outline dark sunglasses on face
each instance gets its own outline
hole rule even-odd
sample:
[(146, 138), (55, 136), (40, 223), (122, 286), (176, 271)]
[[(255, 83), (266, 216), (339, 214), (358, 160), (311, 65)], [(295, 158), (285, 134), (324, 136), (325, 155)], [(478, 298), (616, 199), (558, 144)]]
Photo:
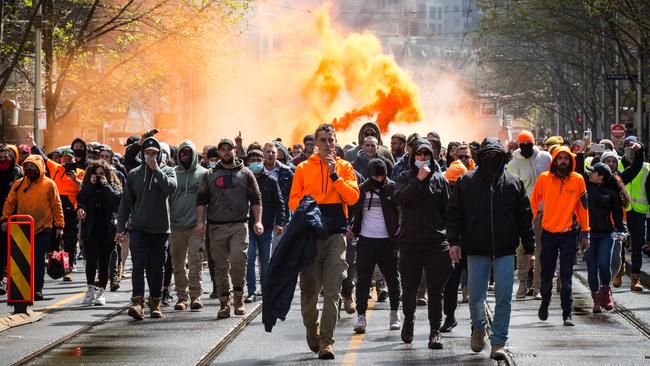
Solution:
[(420, 150), (418, 151), (417, 151), (415, 155), (417, 156), (430, 155), (430, 152), (426, 150)]

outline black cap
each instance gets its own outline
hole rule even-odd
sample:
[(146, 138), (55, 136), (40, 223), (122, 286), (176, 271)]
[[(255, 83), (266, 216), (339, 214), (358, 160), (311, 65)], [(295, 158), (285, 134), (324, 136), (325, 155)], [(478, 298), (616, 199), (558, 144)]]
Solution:
[(599, 162), (595, 164), (587, 167), (588, 172), (597, 172), (601, 175), (605, 177), (610, 177), (612, 174), (611, 170), (608, 165), (605, 164), (601, 162)]
[(218, 143), (217, 148), (220, 149), (222, 145), (227, 144), (234, 148), (235, 146), (234, 142), (230, 139), (224, 138), (225, 139), (220, 139), (222, 140)]
[(140, 140), (140, 137), (135, 135), (127, 138), (125, 145), (124, 145), (125, 147), (137, 142)]
[(378, 158), (374, 158), (369, 161), (368, 166), (368, 173), (369, 177), (376, 176), (386, 176), (387, 174), (387, 167), (384, 161)]
[(214, 147), (213, 147), (209, 149), (207, 153), (207, 157), (208, 159), (213, 158), (219, 158), (219, 152), (218, 148)]

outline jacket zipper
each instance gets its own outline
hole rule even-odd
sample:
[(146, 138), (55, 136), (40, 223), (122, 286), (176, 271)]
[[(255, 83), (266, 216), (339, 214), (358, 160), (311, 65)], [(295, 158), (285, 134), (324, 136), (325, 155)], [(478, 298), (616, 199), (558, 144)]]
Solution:
[(497, 257), (496, 256), (495, 249), (494, 223), (493, 216), (493, 199), (494, 189), (493, 184), (494, 183), (490, 182), (490, 211), (491, 231), (492, 246), (493, 252), (493, 258)]

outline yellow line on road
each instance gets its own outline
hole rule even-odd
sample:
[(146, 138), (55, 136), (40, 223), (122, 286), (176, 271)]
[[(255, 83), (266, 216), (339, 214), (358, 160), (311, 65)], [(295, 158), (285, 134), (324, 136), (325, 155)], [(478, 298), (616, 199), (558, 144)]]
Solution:
[[(355, 334), (351, 338), (348, 345), (348, 350), (345, 355), (342, 361), (341, 365), (344, 366), (356, 365), (358, 360), (359, 352), (363, 343), (365, 338), (365, 334)], [(366, 314), (366, 318), (368, 322), (370, 320), (375, 303), (375, 299), (369, 299)]]

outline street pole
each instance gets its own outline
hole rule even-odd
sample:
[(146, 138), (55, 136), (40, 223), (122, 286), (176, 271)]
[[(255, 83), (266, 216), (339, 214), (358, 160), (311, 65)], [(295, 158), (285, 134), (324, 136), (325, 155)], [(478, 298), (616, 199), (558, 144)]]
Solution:
[(36, 3), (37, 9), (36, 18), (34, 23), (35, 27), (35, 45), (34, 49), (35, 55), (35, 63), (34, 104), (34, 140), (37, 145), (42, 146), (42, 143), (40, 135), (39, 122), (39, 118), (42, 107), (42, 71), (41, 73), (42, 61), (41, 59), (42, 41), (41, 29), (42, 25), (42, 7), (41, 2)]

